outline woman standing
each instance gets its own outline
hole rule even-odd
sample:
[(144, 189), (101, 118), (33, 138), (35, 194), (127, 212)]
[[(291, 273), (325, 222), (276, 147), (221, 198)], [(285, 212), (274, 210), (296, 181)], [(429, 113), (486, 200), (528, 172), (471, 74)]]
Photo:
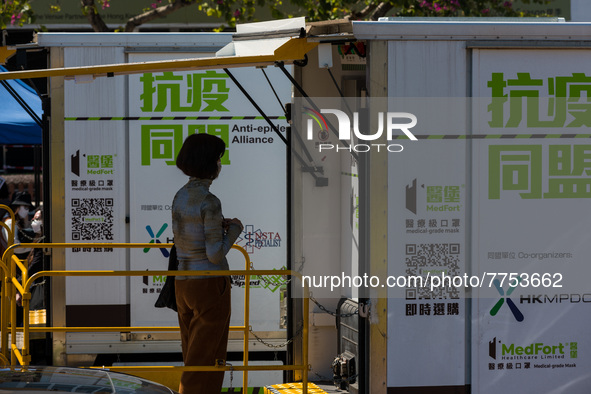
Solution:
[[(172, 206), (172, 221), (174, 238), (179, 262), (179, 270), (229, 270), (228, 263), (225, 256), (244, 228), (238, 219), (223, 219), (220, 200), (209, 191), (210, 185), (219, 175), (221, 168), (221, 159), (226, 149), (225, 144), (220, 138), (206, 134), (193, 134), (186, 139), (178, 155), (176, 164), (190, 179), (175, 195)], [(214, 366), (217, 359), (225, 362), (231, 309), (230, 280), (228, 276), (176, 276), (175, 285), (184, 365), (189, 366)], [(205, 394), (220, 393), (223, 381), (224, 371), (218, 372), (183, 372), (179, 390), (183, 394)]]
[[(10, 207), (13, 211), (16, 219), (14, 237), (14, 243), (31, 243), (35, 241), (35, 234), (31, 226), (31, 222), (29, 218), (29, 212), (34, 208), (31, 201), (31, 196), (28, 192), (25, 191), (21, 192), (15, 192)], [(26, 259), (32, 248), (17, 248), (14, 253), (18, 258), (22, 260)], [(12, 218), (6, 213), (3, 220), (10, 229), (12, 225)], [(3, 240), (8, 241), (8, 231), (3, 227), (2, 230)]]
[[(31, 202), (31, 196), (27, 191), (15, 192), (13, 196), (13, 200), (9, 206), (14, 213), (16, 222), (14, 229), (14, 244), (29, 243), (35, 242), (35, 233), (31, 226), (31, 222), (29, 218), (29, 213), (33, 206)], [(17, 292), (16, 296), (17, 308), (17, 317), (16, 326), (22, 326), (23, 322), (23, 316), (21, 300), (21, 295)], [(27, 260), (32, 249), (19, 247), (14, 250), (14, 256), (21, 260)], [(12, 217), (6, 213), (3, 219), (8, 228), (12, 228)], [(8, 244), (8, 231), (3, 226), (2, 233), (3, 243)], [(20, 278), (22, 274), (17, 266), (16, 278)]]

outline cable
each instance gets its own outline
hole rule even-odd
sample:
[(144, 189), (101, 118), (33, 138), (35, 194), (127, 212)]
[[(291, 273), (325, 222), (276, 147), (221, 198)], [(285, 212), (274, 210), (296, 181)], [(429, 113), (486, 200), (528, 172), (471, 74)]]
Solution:
[(30, 107), (18, 94), (14, 89), (7, 81), (0, 81), (2, 85), (17, 102), (27, 113), (35, 122), (39, 127), (42, 127), (42, 122), (38, 115), (33, 111)]
[[(284, 74), (313, 108), (320, 113), (320, 109), (318, 107), (303, 89), (297, 81), (291, 75), (285, 68), (284, 62), (276, 62), (276, 66), (280, 68)], [(344, 141), (339, 139), (338, 141), (344, 146), (348, 149), (352, 157), (359, 163), (359, 157), (356, 152), (353, 151), (348, 143)], [(328, 126), (333, 133), (333, 134), (338, 135), (334, 128), (330, 122), (328, 122)]]
[(269, 85), (275, 96), (276, 97), (279, 104), (283, 110), (284, 114), (287, 115), (287, 112), (285, 107), (281, 101), (271, 82), (266, 73), (264, 68), (260, 68), (263, 73)]

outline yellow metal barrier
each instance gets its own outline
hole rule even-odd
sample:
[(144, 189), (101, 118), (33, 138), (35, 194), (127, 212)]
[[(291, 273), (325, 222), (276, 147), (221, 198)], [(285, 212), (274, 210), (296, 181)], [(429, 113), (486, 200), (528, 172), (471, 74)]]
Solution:
[[(7, 255), (6, 250), (0, 262), (0, 271), (2, 288), (0, 292), (0, 333), (7, 333), (8, 328), (8, 324), (7, 324), (10, 311), (10, 292), (8, 284), (12, 277), (8, 264), (5, 264), (4, 255), (12, 256), (11, 252)], [(14, 244), (14, 231), (16, 223), (15, 215), (11, 208), (0, 203), (0, 209), (4, 209), (11, 218), (11, 224), (10, 228), (4, 221), (3, 218), (0, 218), (0, 225), (3, 227), (0, 230), (5, 229), (7, 233), (7, 245), (9, 246)], [(3, 351), (0, 358), (0, 361), (6, 365), (10, 364), (5, 351), (8, 347), (8, 337), (6, 334), (6, 341), (4, 341), (4, 334), (0, 340), (0, 346)]]
[[(134, 331), (151, 332), (179, 331), (179, 327), (35, 327), (29, 327), (29, 304), (31, 297), (30, 289), (35, 280), (40, 277), (58, 277), (71, 276), (75, 277), (106, 276), (145, 276), (146, 271), (41, 271), (28, 278), (28, 270), (14, 254), (14, 250), (18, 248), (62, 248), (83, 247), (136, 248), (170, 248), (174, 244), (135, 243), (24, 243), (10, 245), (2, 257), (0, 268), (5, 272), (4, 279), (1, 324), (1, 336), (2, 352), (0, 360), (8, 364), (9, 356), (11, 366), (28, 365), (30, 361), (29, 346), (29, 337), (31, 332), (130, 332)], [(179, 366), (137, 367), (109, 367), (110, 370), (127, 372), (134, 371), (164, 372), (177, 371), (218, 371), (222, 370), (243, 371), (243, 392), (247, 393), (248, 371), (302, 371), (302, 385), (303, 393), (307, 393), (308, 381), (308, 345), (309, 289), (303, 281), (303, 294), (302, 365), (292, 365), (251, 366), (248, 361), (250, 325), (250, 276), (255, 275), (260, 276), (277, 275), (297, 277), (302, 280), (300, 273), (289, 270), (252, 270), (249, 256), (243, 248), (234, 244), (232, 248), (241, 252), (245, 260), (245, 270), (205, 271), (148, 271), (154, 275), (192, 276), (190, 275), (213, 276), (245, 275), (245, 291), (244, 326), (230, 326), (230, 331), (242, 331), (244, 335), (243, 366)], [(8, 321), (5, 304), (7, 300), (10, 305), (10, 322), (16, 322), (16, 291), (22, 295), (23, 317), (23, 328), (17, 328), (15, 323), (10, 325), (12, 341), (10, 350), (8, 346)], [(16, 332), (23, 331), (23, 346), (20, 351), (16, 344)], [(22, 271), (22, 282), (16, 279), (16, 266)]]

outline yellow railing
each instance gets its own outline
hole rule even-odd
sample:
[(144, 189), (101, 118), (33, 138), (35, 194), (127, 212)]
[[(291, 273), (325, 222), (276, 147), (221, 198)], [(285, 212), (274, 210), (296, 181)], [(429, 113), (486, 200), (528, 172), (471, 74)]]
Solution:
[[(42, 271), (28, 277), (28, 268), (13, 254), (16, 248), (62, 248), (83, 247), (134, 248), (170, 248), (174, 244), (136, 243), (23, 243), (9, 245), (0, 262), (0, 268), (4, 274), (1, 305), (0, 328), (0, 345), (2, 350), (0, 361), (13, 366), (20, 365), (29, 365), (31, 358), (29, 352), (29, 340), (31, 332), (130, 332), (134, 331), (151, 332), (179, 331), (179, 327), (49, 327), (30, 327), (29, 304), (31, 297), (30, 289), (35, 280), (41, 277), (63, 277), (67, 276), (78, 277), (145, 276), (147, 271), (91, 271)], [(153, 275), (162, 275), (189, 276), (193, 275), (208, 276), (245, 275), (244, 326), (231, 326), (230, 331), (243, 331), (243, 366), (218, 365), (214, 366), (158, 366), (109, 367), (110, 370), (127, 372), (134, 371), (164, 372), (179, 371), (243, 371), (243, 392), (247, 392), (248, 371), (301, 371), (303, 393), (307, 393), (308, 379), (308, 342), (309, 288), (303, 283), (303, 294), (302, 361), (302, 365), (281, 365), (259, 366), (249, 365), (248, 357), (250, 333), (250, 277), (254, 275), (261, 276), (278, 275), (296, 277), (302, 280), (300, 273), (289, 270), (253, 270), (247, 252), (240, 246), (234, 244), (232, 248), (241, 252), (245, 259), (245, 270), (207, 271), (148, 271)], [(23, 318), (23, 328), (16, 328), (17, 309), (16, 298), (17, 290), (22, 296)], [(23, 331), (23, 347), (19, 350), (16, 344), (16, 334)], [(11, 347), (8, 346), (8, 324), (10, 320)], [(17, 278), (17, 266), (21, 272), (21, 283)]]

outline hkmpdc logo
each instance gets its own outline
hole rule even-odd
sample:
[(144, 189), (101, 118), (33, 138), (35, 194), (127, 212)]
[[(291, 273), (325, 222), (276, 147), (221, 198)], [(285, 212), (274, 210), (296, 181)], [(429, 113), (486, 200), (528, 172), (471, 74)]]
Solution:
[(518, 322), (522, 322), (524, 320), (524, 316), (516, 305), (510, 297), (509, 297), (521, 281), (521, 277), (517, 277), (517, 282), (514, 286), (510, 286), (506, 293), (502, 287), (498, 279), (494, 279), (494, 284), (501, 297), (495, 305), (491, 308), (490, 313), (491, 316), (496, 316), (503, 304), (506, 303), (512, 313), (514, 317)]
[[(159, 238), (167, 228), (168, 224), (164, 223), (161, 227), (159, 231), (155, 234), (150, 225), (146, 226), (146, 229), (151, 238), (152, 238), (149, 243), (151, 244), (156, 243), (161, 244), (159, 243), (163, 243), (159, 240)], [(166, 259), (170, 256), (169, 251), (165, 248), (159, 248), (162, 254)], [(148, 253), (149, 252), (151, 248), (144, 248), (144, 253)]]

